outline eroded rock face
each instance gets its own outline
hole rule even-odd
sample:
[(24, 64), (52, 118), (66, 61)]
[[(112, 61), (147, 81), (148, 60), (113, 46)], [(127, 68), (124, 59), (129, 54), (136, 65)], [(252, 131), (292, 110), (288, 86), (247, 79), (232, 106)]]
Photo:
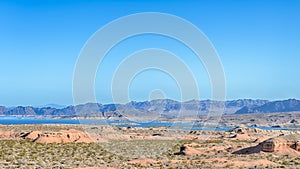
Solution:
[(251, 132), (253, 133), (252, 129), (247, 128), (243, 127), (238, 127), (232, 130), (228, 133), (227, 134), (225, 137), (227, 138), (241, 140), (250, 139), (250, 138), (248, 134), (250, 132)]
[(295, 135), (290, 135), (288, 136), (281, 136), (274, 138), (269, 139), (261, 143), (262, 147), (262, 151), (267, 152), (274, 152), (292, 148), (293, 149), (300, 152), (300, 147), (299, 140), (300, 142), (300, 137)]
[(267, 140), (260, 144), (262, 144), (262, 151), (267, 152), (274, 152), (275, 150), (275, 145), (276, 145), (277, 148), (279, 145), (275, 144), (274, 139), (273, 141), (273, 139), (269, 139), (271, 140)]
[(0, 131), (0, 141), (2, 139), (6, 140), (4, 139), (15, 139), (19, 137), (19, 133), (18, 133), (11, 131)]
[(31, 132), (24, 137), (24, 139), (29, 139), (35, 142), (46, 143), (60, 143), (79, 142), (84, 142), (89, 143), (94, 141), (85, 133), (84, 132), (72, 129), (70, 130), (61, 130), (57, 132), (45, 132), (35, 131)]
[(297, 132), (293, 134), (287, 134), (289, 135), (280, 134), (279, 136), (267, 139), (267, 140), (261, 142), (257, 145), (244, 148), (238, 150), (233, 152), (233, 154), (253, 154), (257, 153), (264, 152), (270, 153), (278, 155), (287, 155), (293, 157), (298, 157), (300, 154), (300, 136)]
[(25, 133), (22, 135), (21, 136), (23, 139), (28, 138), (26, 139), (34, 140), (38, 138), (42, 133), (43, 132), (38, 131), (35, 131), (31, 132)]

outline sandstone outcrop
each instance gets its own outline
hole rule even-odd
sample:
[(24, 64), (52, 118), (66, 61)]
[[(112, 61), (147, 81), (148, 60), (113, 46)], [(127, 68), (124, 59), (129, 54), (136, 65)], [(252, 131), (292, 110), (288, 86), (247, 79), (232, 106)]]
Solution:
[(35, 131), (29, 132), (25, 134), (22, 136), (21, 137), (25, 139), (29, 139), (35, 142), (46, 143), (54, 143), (52, 142), (59, 143), (63, 143), (78, 142), (82, 142), (89, 143), (94, 141), (85, 133), (84, 132), (72, 129), (69, 130), (61, 130), (57, 132), (45, 132)]
[(271, 138), (268, 139), (262, 142), (255, 146), (244, 148), (240, 150), (233, 152), (233, 154), (251, 154), (263, 152), (268, 153), (273, 153), (279, 155), (299, 156), (300, 154), (300, 135), (296, 134), (291, 134), (293, 135), (281, 135), (277, 137)]
[(292, 149), (296, 151), (300, 152), (300, 146), (299, 144), (300, 140), (300, 136), (296, 135), (289, 135), (287, 136), (280, 136), (275, 138), (271, 138), (259, 144), (263, 145), (262, 146), (262, 151), (267, 152), (277, 152), (289, 149)]
[(0, 131), (0, 139), (4, 140), (9, 139), (15, 139), (19, 137), (19, 134), (15, 132), (11, 131)]

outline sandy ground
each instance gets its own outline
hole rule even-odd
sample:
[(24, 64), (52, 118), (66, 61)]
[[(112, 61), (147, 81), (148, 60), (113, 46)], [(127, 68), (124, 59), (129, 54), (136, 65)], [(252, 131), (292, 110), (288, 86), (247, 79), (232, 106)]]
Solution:
[[(48, 153), (44, 153), (45, 158), (52, 159), (46, 162), (44, 166), (57, 166), (63, 168), (92, 169), (105, 168), (109, 169), (126, 167), (133, 168), (168, 168), (172, 167), (191, 168), (232, 168), (271, 167), (300, 168), (300, 163), (299, 159), (300, 155), (298, 144), (300, 140), (300, 135), (298, 131), (278, 130), (260, 130), (262, 129), (240, 127), (230, 131), (198, 131), (176, 130), (169, 130), (163, 127), (155, 128), (122, 128), (110, 126), (89, 126), (67, 125), (28, 125), (8, 126), (0, 125), (0, 140), (2, 153), (0, 153), (0, 167), (11, 166), (17, 167), (19, 163), (27, 166), (34, 165), (38, 165), (39, 158), (44, 159), (43, 155), (36, 157), (32, 153), (37, 153), (35, 149), (39, 150), (44, 147), (45, 152), (50, 149)], [(16, 142), (7, 142), (12, 139)], [(23, 159), (28, 159), (32, 157), (32, 161)], [(99, 147), (102, 151), (96, 151)], [(25, 156), (21, 156), (23, 151)], [(22, 161), (17, 163), (13, 161)]]

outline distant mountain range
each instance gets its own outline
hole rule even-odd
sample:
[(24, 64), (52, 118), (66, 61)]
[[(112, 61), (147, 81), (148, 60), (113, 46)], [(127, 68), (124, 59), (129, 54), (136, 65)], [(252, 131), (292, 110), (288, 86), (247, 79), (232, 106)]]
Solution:
[(295, 99), (291, 99), (287, 100), (279, 101), (268, 102), (262, 105), (256, 106), (246, 106), (236, 112), (235, 114), (240, 114), (259, 113), (263, 113), (282, 112), (287, 112), (300, 111), (300, 101)]
[(63, 105), (55, 104), (47, 104), (45, 105), (33, 106), (36, 107), (42, 108), (45, 107), (49, 107), (59, 109), (61, 109), (67, 106)]
[(135, 102), (133, 101), (126, 104), (108, 104), (90, 103), (73, 106), (69, 106), (61, 108), (57, 106), (36, 107), (28, 106), (21, 106), (10, 108), (4, 106), (0, 106), (0, 115), (20, 115), (27, 116), (31, 115), (36, 116), (85, 116), (89, 115), (93, 116), (110, 117), (122, 117), (123, 114), (130, 113), (135, 115), (160, 114), (161, 116), (172, 117), (179, 113), (179, 112), (186, 116), (197, 113), (200, 115), (205, 115), (211, 112), (224, 112), (224, 114), (238, 114), (261, 113), (283, 112), (300, 111), (300, 100), (292, 99), (280, 101), (254, 100), (250, 99), (242, 99), (222, 102), (224, 101), (201, 100), (203, 101), (193, 100), (185, 102), (180, 102), (168, 99), (159, 99), (161, 100), (156, 100), (140, 102)]

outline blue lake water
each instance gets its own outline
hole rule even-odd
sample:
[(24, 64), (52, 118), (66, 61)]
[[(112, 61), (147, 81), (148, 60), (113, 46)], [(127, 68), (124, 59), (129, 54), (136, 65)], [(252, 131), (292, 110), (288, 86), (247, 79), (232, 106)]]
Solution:
[[(51, 119), (43, 118), (39, 119), (30, 117), (17, 117), (7, 116), (4, 116), (0, 117), (0, 124), (7, 125), (33, 124), (81, 124), (102, 125), (113, 125), (121, 127), (139, 127), (143, 128), (152, 127), (171, 127), (171, 129), (193, 130), (213, 130), (224, 131), (234, 129), (229, 127), (223, 126), (219, 126), (217, 127), (213, 126), (209, 127), (209, 126), (204, 127), (199, 123), (181, 123), (153, 121), (149, 122), (135, 122), (123, 120), (88, 120), (66, 119)], [(280, 128), (274, 127), (257, 126), (255, 127), (248, 127), (251, 128), (259, 128), (265, 130), (289, 130), (289, 128)]]

